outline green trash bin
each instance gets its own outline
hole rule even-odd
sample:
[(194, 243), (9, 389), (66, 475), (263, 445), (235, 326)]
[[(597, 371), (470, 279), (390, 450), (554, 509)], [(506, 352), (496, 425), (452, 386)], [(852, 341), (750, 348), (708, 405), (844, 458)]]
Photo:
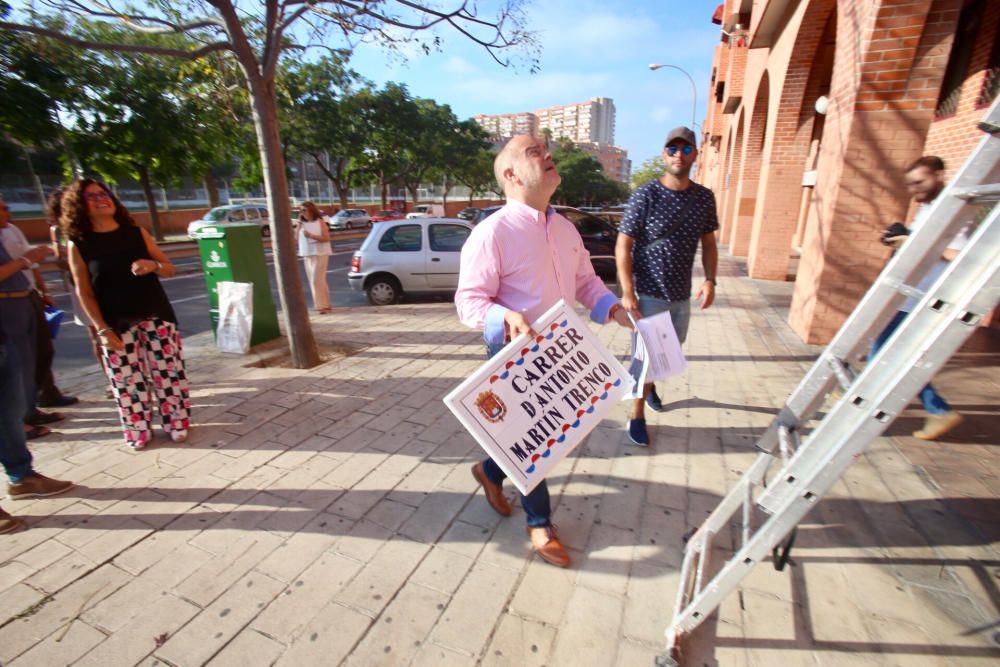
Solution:
[(219, 315), (218, 283), (228, 281), (253, 284), (253, 318), (250, 344), (254, 345), (271, 340), (280, 336), (276, 310), (272, 297), (264, 257), (260, 226), (252, 223), (238, 223), (219, 226), (202, 227), (197, 233), (199, 250), (208, 291), (210, 307), (209, 314), (213, 331), (217, 335)]

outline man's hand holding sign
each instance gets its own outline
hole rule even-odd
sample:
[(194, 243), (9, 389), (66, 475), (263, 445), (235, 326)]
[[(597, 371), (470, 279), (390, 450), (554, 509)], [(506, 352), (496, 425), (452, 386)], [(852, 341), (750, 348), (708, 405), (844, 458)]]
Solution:
[(443, 400), (522, 494), (528, 494), (547, 476), (554, 466), (573, 450), (598, 423), (614, 404), (631, 394), (632, 378), (615, 357), (602, 346), (583, 321), (561, 300), (535, 323), (536, 334), (518, 336)]

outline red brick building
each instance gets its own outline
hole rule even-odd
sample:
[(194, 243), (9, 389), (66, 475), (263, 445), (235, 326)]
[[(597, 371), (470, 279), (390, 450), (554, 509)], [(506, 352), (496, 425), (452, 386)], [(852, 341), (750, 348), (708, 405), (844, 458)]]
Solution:
[(593, 142), (577, 142), (576, 146), (593, 156), (600, 162), (606, 175), (611, 178), (623, 183), (628, 183), (631, 176), (631, 162), (625, 149), (610, 145)]
[(720, 240), (734, 256), (746, 256), (751, 278), (796, 280), (789, 323), (809, 343), (827, 343), (887, 262), (888, 251), (877, 239), (888, 223), (909, 218), (910, 204), (903, 183), (903, 169), (922, 154), (942, 156), (952, 175), (982, 136), (976, 125), (1000, 88), (1000, 1), (980, 0), (727, 0), (721, 8), (721, 40), (715, 51), (707, 117), (703, 125), (702, 182), (715, 191), (720, 213)]

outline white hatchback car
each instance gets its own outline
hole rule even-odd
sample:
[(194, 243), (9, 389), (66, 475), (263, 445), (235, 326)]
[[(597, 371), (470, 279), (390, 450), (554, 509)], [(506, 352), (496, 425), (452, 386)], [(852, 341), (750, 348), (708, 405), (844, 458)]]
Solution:
[(450, 219), (430, 218), (387, 221), (375, 226), (353, 257), (347, 280), (354, 290), (365, 291), (370, 303), (377, 306), (397, 303), (404, 293), (441, 293), (454, 292), (458, 283), (461, 250), (473, 227), (464, 221)]

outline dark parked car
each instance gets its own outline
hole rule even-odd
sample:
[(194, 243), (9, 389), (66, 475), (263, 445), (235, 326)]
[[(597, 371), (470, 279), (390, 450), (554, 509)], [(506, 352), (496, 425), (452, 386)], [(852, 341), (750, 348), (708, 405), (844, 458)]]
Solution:
[(458, 213), (457, 217), (462, 220), (471, 221), (475, 219), (480, 209), (476, 207), (467, 207)]
[(597, 274), (606, 282), (616, 282), (615, 247), (619, 231), (614, 226), (604, 219), (568, 206), (555, 206), (555, 210), (574, 223), (591, 257), (591, 261)]
[[(555, 210), (573, 223), (576, 227), (590, 256), (596, 273), (606, 282), (614, 282), (616, 278), (616, 266), (614, 252), (618, 234), (617, 228), (607, 220), (572, 207), (561, 206), (554, 206)], [(481, 209), (475, 219), (471, 221), (475, 226), (503, 207), (495, 206)]]
[(474, 217), (468, 220), (474, 225), (478, 224), (494, 213), (502, 208), (502, 206), (493, 206), (485, 208), (478, 209)]

